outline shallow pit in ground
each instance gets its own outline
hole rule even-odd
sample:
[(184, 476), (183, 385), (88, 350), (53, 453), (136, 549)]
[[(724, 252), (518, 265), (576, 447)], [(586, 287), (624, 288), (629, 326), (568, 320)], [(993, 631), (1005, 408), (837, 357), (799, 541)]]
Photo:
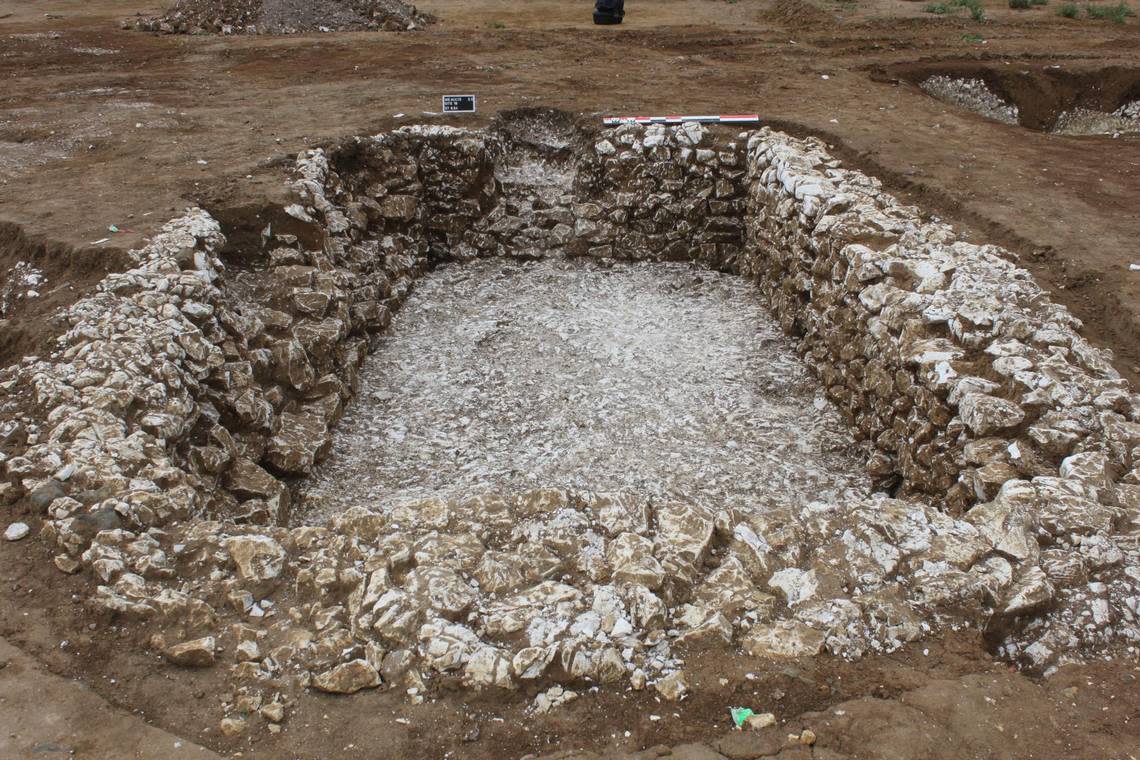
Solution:
[[(948, 626), (976, 628), (1002, 657), (1039, 670), (1138, 641), (1135, 545), (1125, 506), (1140, 501), (1140, 486), (1123, 478), (1140, 446), (1140, 400), (1077, 331), (1078, 325), (998, 250), (968, 243), (885, 193), (874, 179), (840, 167), (819, 142), (774, 133), (631, 125), (598, 133), (538, 112), (487, 131), (415, 126), (299, 155), (287, 204), (237, 220), (188, 211), (70, 311), (64, 353), (0, 373), (0, 416), (23, 431), (0, 495), (42, 526), (57, 569), (93, 580), (92, 608), (124, 622), (123, 632), (178, 666), (224, 667), (234, 688), (221, 705), (227, 736), (297, 719), (295, 703), (312, 691), (342, 693), (388, 688), (413, 706), (447, 698), (460, 684), (538, 715), (579, 695), (649, 690), (693, 706), (709, 683), (695, 653), (779, 660), (829, 654), (852, 659), (895, 650)], [(327, 497), (322, 511), (295, 513), (297, 494)], [(1096, 399), (1096, 420), (1061, 412)], [(35, 394), (51, 411), (46, 420), (25, 399)], [(738, 701), (715, 695), (715, 714)], [(896, 497), (869, 493), (865, 477)]]
[(478, 492), (517, 493), (538, 487), (593, 491), (635, 491), (659, 501), (682, 500), (748, 511), (869, 495), (870, 483), (850, 431), (770, 315), (753, 282), (680, 263), (597, 263), (560, 257), (531, 262), (492, 260), (443, 266), (422, 279), (361, 373), (361, 392), (334, 434), (331, 457), (301, 486), (303, 522), (321, 522), (351, 507), (381, 507), (429, 497), (456, 499)]
[(932, 97), (999, 122), (1038, 131), (1075, 136), (1140, 132), (1140, 69), (1122, 66), (1079, 68), (1068, 63), (1016, 62), (1009, 63), (968, 61), (902, 64), (874, 71), (872, 75), (877, 81), (907, 81)]

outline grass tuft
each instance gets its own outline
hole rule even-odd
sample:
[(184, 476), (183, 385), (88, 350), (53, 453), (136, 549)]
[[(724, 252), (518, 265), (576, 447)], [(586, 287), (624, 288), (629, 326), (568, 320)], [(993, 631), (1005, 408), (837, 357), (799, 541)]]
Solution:
[(1123, 24), (1128, 17), (1136, 16), (1136, 13), (1122, 0), (1118, 4), (1097, 6), (1091, 5), (1086, 6), (1086, 14), (1088, 18), (1111, 21), (1116, 24)]
[(923, 9), (924, 12), (939, 15), (948, 14), (959, 8), (967, 8), (972, 18), (976, 21), (985, 21), (985, 15), (981, 0), (949, 0), (945, 2), (937, 2), (926, 5)]

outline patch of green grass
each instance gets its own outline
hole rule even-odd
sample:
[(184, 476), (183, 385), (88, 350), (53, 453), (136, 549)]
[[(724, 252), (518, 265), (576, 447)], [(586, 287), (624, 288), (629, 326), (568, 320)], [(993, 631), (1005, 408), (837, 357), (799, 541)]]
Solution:
[(1010, 9), (1024, 10), (1029, 9), (1031, 6), (1030, 0), (1008, 0), (1008, 5)]
[(1038, 6), (1043, 6), (1048, 5), (1049, 0), (1030, 0), (1031, 5)]
[(1107, 20), (1117, 24), (1123, 24), (1128, 17), (1136, 16), (1136, 13), (1122, 0), (1114, 5), (1108, 5), (1098, 6), (1090, 5), (1086, 6), (1086, 14), (1088, 18), (1103, 20)]
[(971, 17), (974, 21), (980, 22), (985, 21), (986, 18), (982, 4), (980, 0), (960, 0), (961, 5), (969, 9)]
[(967, 42), (974, 43), (980, 43), (984, 41), (982, 35), (975, 33), (970, 33), (962, 36), (962, 40)]
[(965, 8), (970, 11), (970, 18), (977, 22), (984, 22), (986, 18), (985, 10), (982, 7), (982, 0), (947, 0), (944, 2), (932, 2), (922, 8), (922, 13), (942, 15), (951, 13), (958, 8)]
[(495, 29), (505, 29), (507, 25), (503, 22), (499, 21), (492, 21), (487, 24), (488, 28)]
[(964, 8), (968, 9), (972, 18), (976, 21), (984, 21), (985, 17), (984, 10), (982, 6), (981, 0), (949, 0), (945, 2), (937, 2), (926, 5), (923, 9), (923, 12), (940, 15), (951, 13), (958, 8)]
[(1079, 14), (1079, 8), (1075, 2), (1066, 2), (1057, 11), (1058, 15), (1070, 19), (1076, 19)]

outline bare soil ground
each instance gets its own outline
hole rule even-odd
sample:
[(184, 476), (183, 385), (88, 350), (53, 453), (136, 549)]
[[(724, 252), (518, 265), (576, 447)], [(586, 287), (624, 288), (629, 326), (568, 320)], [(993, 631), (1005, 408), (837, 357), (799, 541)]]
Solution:
[[(273, 736), (260, 724), (238, 737), (224, 737), (219, 730), (219, 697), (231, 688), (223, 667), (195, 670), (172, 668), (156, 653), (134, 645), (131, 634), (106, 616), (93, 616), (85, 601), (92, 585), (83, 576), (62, 576), (51, 567), (49, 549), (29, 540), (1, 545), (0, 636), (54, 673), (79, 681), (119, 711), (227, 756), (265, 759), (314, 760), (337, 757), (490, 760), (567, 752), (576, 760), (591, 760), (595, 753), (616, 760), (653, 747), (650, 758), (674, 748), (677, 759), (714, 760), (710, 747), (733, 759), (775, 755), (787, 734), (809, 728), (819, 737), (813, 754), (786, 752), (784, 758), (841, 757), (886, 760), (959, 760), (979, 758), (1130, 760), (1140, 757), (1140, 669), (1135, 663), (1109, 662), (1067, 667), (1047, 680), (1036, 681), (988, 658), (978, 632), (955, 633), (881, 657), (868, 657), (853, 663), (825, 656), (802, 662), (769, 662), (718, 648), (686, 655), (692, 694), (680, 703), (663, 702), (654, 692), (602, 690), (541, 716), (527, 714), (528, 692), (472, 692), (456, 683), (439, 683), (425, 705), (411, 706), (400, 691), (372, 691), (341, 698), (311, 692), (292, 706), (282, 732)], [(4, 699), (26, 699), (27, 689), (18, 689), (21, 671), (7, 672), (8, 657), (0, 647), (0, 735), (8, 736), (19, 760), (45, 757), (33, 747), (48, 744), (81, 757), (104, 757), (88, 752), (109, 729), (107, 711), (75, 710), (49, 729), (32, 725), (5, 711)], [(781, 725), (762, 734), (738, 734), (730, 729), (729, 706), (747, 706), (775, 713)], [(121, 757), (152, 757), (125, 749)]]
[[(0, 363), (43, 349), (56, 330), (49, 315), (88, 288), (175, 212), (195, 202), (226, 215), (277, 193), (291, 156), (304, 147), (413, 122), (436, 121), (442, 93), (478, 93), (481, 113), (452, 123), (483, 125), (499, 109), (543, 105), (590, 113), (760, 112), (773, 127), (824, 137), (846, 161), (883, 179), (890, 189), (970, 231), (975, 240), (1005, 244), (1086, 323), (1089, 338), (1116, 351), (1120, 371), (1140, 380), (1140, 273), (1128, 269), (1140, 260), (1140, 136), (1067, 137), (995, 123), (929, 98), (904, 74), (917, 64), (949, 70), (1042, 71), (1057, 65), (1095, 82), (1097, 72), (1140, 69), (1138, 25), (1058, 18), (1054, 5), (1019, 12), (990, 0), (987, 23), (922, 14), (922, 4), (892, 0), (806, 4), (800, 0), (630, 0), (622, 27), (594, 28), (588, 0), (505, 3), (488, 0), (425, 0), (417, 5), (441, 19), (427, 31), (410, 34), (358, 33), (280, 37), (161, 36), (119, 29), (121, 18), (163, 10), (147, 0), (0, 0), (0, 222), (0, 276), (18, 261), (35, 261), (48, 279), (42, 293), (0, 323)], [(992, 662), (977, 635), (964, 633), (856, 664), (825, 658), (793, 668), (710, 651), (695, 657), (692, 698), (665, 706), (646, 693), (599, 693), (542, 718), (524, 716), (525, 694), (507, 697), (440, 688), (437, 701), (415, 708), (390, 691), (340, 699), (308, 695), (276, 737), (259, 728), (240, 738), (223, 738), (217, 729), (222, 673), (176, 671), (133, 644), (111, 619), (93, 619), (85, 603), (91, 579), (63, 577), (51, 568), (47, 548), (32, 539), (0, 546), (0, 634), (55, 672), (80, 680), (113, 704), (213, 750), (262, 758), (387, 757), (505, 758), (568, 749), (623, 752), (693, 741), (715, 743), (725, 736), (728, 706), (746, 704), (818, 733), (817, 758), (829, 749), (855, 757), (1129, 758), (1140, 755), (1139, 688), (1134, 662), (1070, 667), (1047, 681), (1035, 682)], [(80, 712), (78, 731), (100, 733), (105, 721)]]

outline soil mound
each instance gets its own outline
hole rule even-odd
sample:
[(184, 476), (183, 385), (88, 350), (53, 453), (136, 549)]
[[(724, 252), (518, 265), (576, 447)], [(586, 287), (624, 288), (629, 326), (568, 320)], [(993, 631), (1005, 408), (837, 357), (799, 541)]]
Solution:
[(319, 31), (380, 30), (393, 31), (412, 31), (435, 21), (430, 14), (422, 13), (414, 6), (401, 0), (176, 0), (172, 9), (162, 16), (128, 20), (125, 25), (143, 30), (174, 34), (182, 33), (201, 34), (288, 34)]

